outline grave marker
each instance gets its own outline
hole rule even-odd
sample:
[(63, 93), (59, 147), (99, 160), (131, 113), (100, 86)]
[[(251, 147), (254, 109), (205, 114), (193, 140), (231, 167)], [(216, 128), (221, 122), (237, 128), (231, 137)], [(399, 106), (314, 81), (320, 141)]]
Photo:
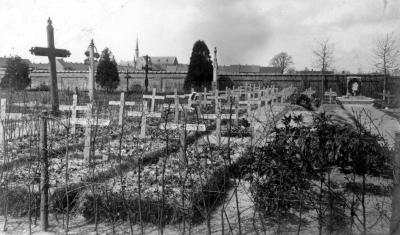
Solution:
[(70, 124), (72, 125), (71, 128), (71, 133), (74, 134), (76, 133), (77, 111), (86, 111), (88, 110), (88, 106), (78, 106), (77, 103), (77, 94), (73, 95), (73, 101), (72, 105), (60, 105), (59, 109), (62, 111), (71, 111), (71, 119)]
[(59, 104), (58, 94), (57, 79), (56, 63), (55, 58), (58, 57), (69, 57), (71, 53), (67, 50), (63, 49), (56, 49), (54, 43), (54, 31), (50, 17), (48, 20), (47, 32), (48, 48), (40, 47), (34, 47), (30, 49), (31, 54), (38, 56), (47, 56), (49, 60), (50, 74), (51, 80), (51, 84), (50, 91), (51, 89), (51, 94), (52, 114), (58, 114)]
[(151, 99), (151, 105), (150, 112), (154, 112), (155, 104), (155, 103), (157, 99), (159, 100), (163, 100), (166, 98), (163, 96), (156, 96), (156, 88), (153, 88), (152, 93), (152, 95), (143, 95), (143, 99)]
[(315, 90), (312, 90), (311, 86), (310, 88), (306, 90), (303, 92), (301, 93), (306, 95), (311, 99), (313, 94), (315, 94)]
[(141, 123), (141, 129), (139, 137), (141, 139), (145, 139), (146, 137), (146, 127), (147, 117), (157, 118), (161, 118), (161, 113), (149, 112), (148, 113), (147, 102), (146, 100), (143, 100), (143, 108), (141, 112), (139, 111), (129, 111), (127, 112), (127, 116), (134, 117), (140, 117), (142, 118)]
[(333, 103), (332, 102), (332, 97), (336, 97), (337, 95), (337, 93), (331, 90), (333, 89), (331, 88), (330, 87), (329, 91), (325, 92), (324, 95), (329, 97), (329, 104)]
[(136, 105), (136, 102), (132, 101), (125, 101), (125, 93), (123, 92), (121, 92), (120, 101), (109, 101), (109, 105), (114, 106), (119, 106), (119, 110), (118, 123), (119, 126), (122, 126), (123, 122), (124, 114), (125, 110), (125, 106), (132, 106)]

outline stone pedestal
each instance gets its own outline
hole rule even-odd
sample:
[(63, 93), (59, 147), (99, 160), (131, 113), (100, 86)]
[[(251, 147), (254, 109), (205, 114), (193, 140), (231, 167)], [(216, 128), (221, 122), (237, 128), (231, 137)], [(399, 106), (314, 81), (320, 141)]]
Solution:
[(367, 105), (372, 106), (374, 102), (374, 99), (368, 97), (362, 96), (341, 96), (343, 97), (338, 97), (336, 98), (340, 103), (344, 105), (345, 104), (352, 104)]

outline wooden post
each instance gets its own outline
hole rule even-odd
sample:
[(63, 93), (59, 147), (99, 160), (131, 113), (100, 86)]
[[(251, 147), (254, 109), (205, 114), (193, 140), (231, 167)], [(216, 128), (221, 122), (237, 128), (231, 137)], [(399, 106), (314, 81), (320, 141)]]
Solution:
[(142, 117), (141, 124), (141, 131), (139, 137), (139, 138), (144, 139), (146, 138), (146, 128), (147, 112), (148, 110), (147, 105), (147, 101), (144, 100), (143, 103)]
[(150, 112), (154, 112), (155, 104), (156, 89), (157, 88), (153, 88), (152, 91), (152, 98), (151, 103)]
[(76, 126), (75, 122), (77, 117), (77, 96), (75, 93), (73, 96), (73, 101), (71, 109), (71, 120), (73, 124), (72, 123), (71, 129), (71, 133), (74, 135), (76, 132)]
[(217, 102), (216, 105), (216, 118), (217, 116), (216, 123), (216, 127), (217, 141), (219, 147), (221, 143), (221, 111), (220, 113), (221, 109), (221, 106), (219, 102)]
[(125, 99), (124, 92), (121, 92), (120, 102), (119, 117), (118, 125), (121, 126), (122, 126), (123, 122), (124, 111), (125, 107), (124, 109), (125, 105)]
[(235, 117), (236, 115), (235, 122), (235, 126), (238, 126), (239, 116), (239, 100), (237, 99), (235, 99), (235, 105), (234, 103), (235, 107)]
[(249, 93), (247, 93), (247, 102), (248, 100), (247, 105), (247, 112), (248, 118), (250, 116), (251, 112), (251, 94)]
[(201, 104), (201, 108), (203, 108), (207, 100), (207, 89), (205, 86), (204, 89), (202, 98), (201, 102), (202, 100)]
[(217, 109), (218, 109), (217, 105), (219, 102), (218, 98), (219, 94), (219, 93), (218, 89), (215, 89), (214, 92), (215, 92), (214, 96), (215, 102), (215, 113), (217, 113)]
[(47, 231), (48, 227), (48, 201), (49, 179), (49, 175), (48, 171), (49, 163), (48, 159), (47, 140), (47, 112), (42, 112), (42, 116), (40, 118), (40, 141), (41, 163), (41, 170), (40, 189), (41, 193), (40, 202), (40, 222), (42, 231)]
[(90, 161), (91, 157), (91, 153), (92, 137), (92, 125), (90, 125), (90, 121), (92, 120), (92, 105), (90, 102), (88, 105), (87, 103), (87, 108), (86, 117), (88, 121), (88, 125), (85, 128), (85, 133), (84, 152), (84, 158), (86, 161)]
[(395, 135), (395, 155), (392, 160), (393, 162), (393, 179), (392, 200), (392, 213), (390, 223), (390, 234), (400, 234), (400, 134), (398, 131)]
[(0, 110), (0, 151), (2, 154), (3, 158), (3, 162), (5, 162), (6, 148), (6, 138), (4, 124), (5, 126), (6, 110), (6, 99), (1, 99)]
[(179, 122), (179, 99), (177, 89), (176, 87), (174, 90), (174, 97), (175, 95), (174, 100), (175, 109), (174, 118), (174, 122), (177, 123)]
[(186, 128), (186, 110), (184, 107), (181, 117), (181, 127), (179, 131), (180, 133), (180, 161), (182, 165), (180, 166), (186, 166)]

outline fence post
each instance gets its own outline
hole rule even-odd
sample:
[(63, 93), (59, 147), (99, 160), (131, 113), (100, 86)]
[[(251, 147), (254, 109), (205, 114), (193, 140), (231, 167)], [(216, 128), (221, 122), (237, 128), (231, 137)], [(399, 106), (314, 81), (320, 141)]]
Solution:
[(48, 171), (49, 163), (48, 159), (47, 140), (47, 112), (42, 112), (42, 116), (40, 118), (40, 142), (41, 164), (41, 170), (40, 187), (41, 191), (40, 204), (40, 222), (42, 231), (47, 231), (48, 225), (48, 201), (49, 179), (49, 175)]
[(400, 132), (395, 133), (395, 155), (394, 155), (392, 160), (393, 164), (393, 180), (392, 201), (392, 214), (390, 224), (390, 234), (399, 234), (400, 232)]
[(4, 125), (5, 125), (6, 106), (6, 99), (1, 99), (0, 110), (0, 147), (0, 151), (2, 154), (3, 158), (3, 162), (5, 162), (6, 148), (6, 143), (7, 145), (5, 131)]

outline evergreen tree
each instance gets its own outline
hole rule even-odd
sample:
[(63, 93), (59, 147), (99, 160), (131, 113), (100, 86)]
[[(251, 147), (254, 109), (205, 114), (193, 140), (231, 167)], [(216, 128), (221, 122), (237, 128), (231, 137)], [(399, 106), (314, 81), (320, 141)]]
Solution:
[(201, 91), (204, 87), (211, 88), (212, 81), (213, 77), (213, 68), (210, 56), (210, 52), (207, 46), (204, 41), (199, 40), (194, 43), (192, 52), (187, 76), (184, 83), (184, 88), (189, 91), (193, 87), (197, 91)]
[(20, 58), (19, 56), (8, 58), (6, 68), (5, 75), (1, 81), (0, 83), (0, 87), (2, 88), (9, 89), (22, 90), (24, 89), (31, 84), (31, 80), (29, 77), (29, 65)]
[(120, 81), (119, 79), (119, 75), (118, 71), (117, 64), (113, 56), (111, 51), (107, 48), (105, 48), (102, 52), (97, 68), (96, 75), (96, 81), (100, 86), (108, 91), (110, 91), (115, 90), (118, 86)]

